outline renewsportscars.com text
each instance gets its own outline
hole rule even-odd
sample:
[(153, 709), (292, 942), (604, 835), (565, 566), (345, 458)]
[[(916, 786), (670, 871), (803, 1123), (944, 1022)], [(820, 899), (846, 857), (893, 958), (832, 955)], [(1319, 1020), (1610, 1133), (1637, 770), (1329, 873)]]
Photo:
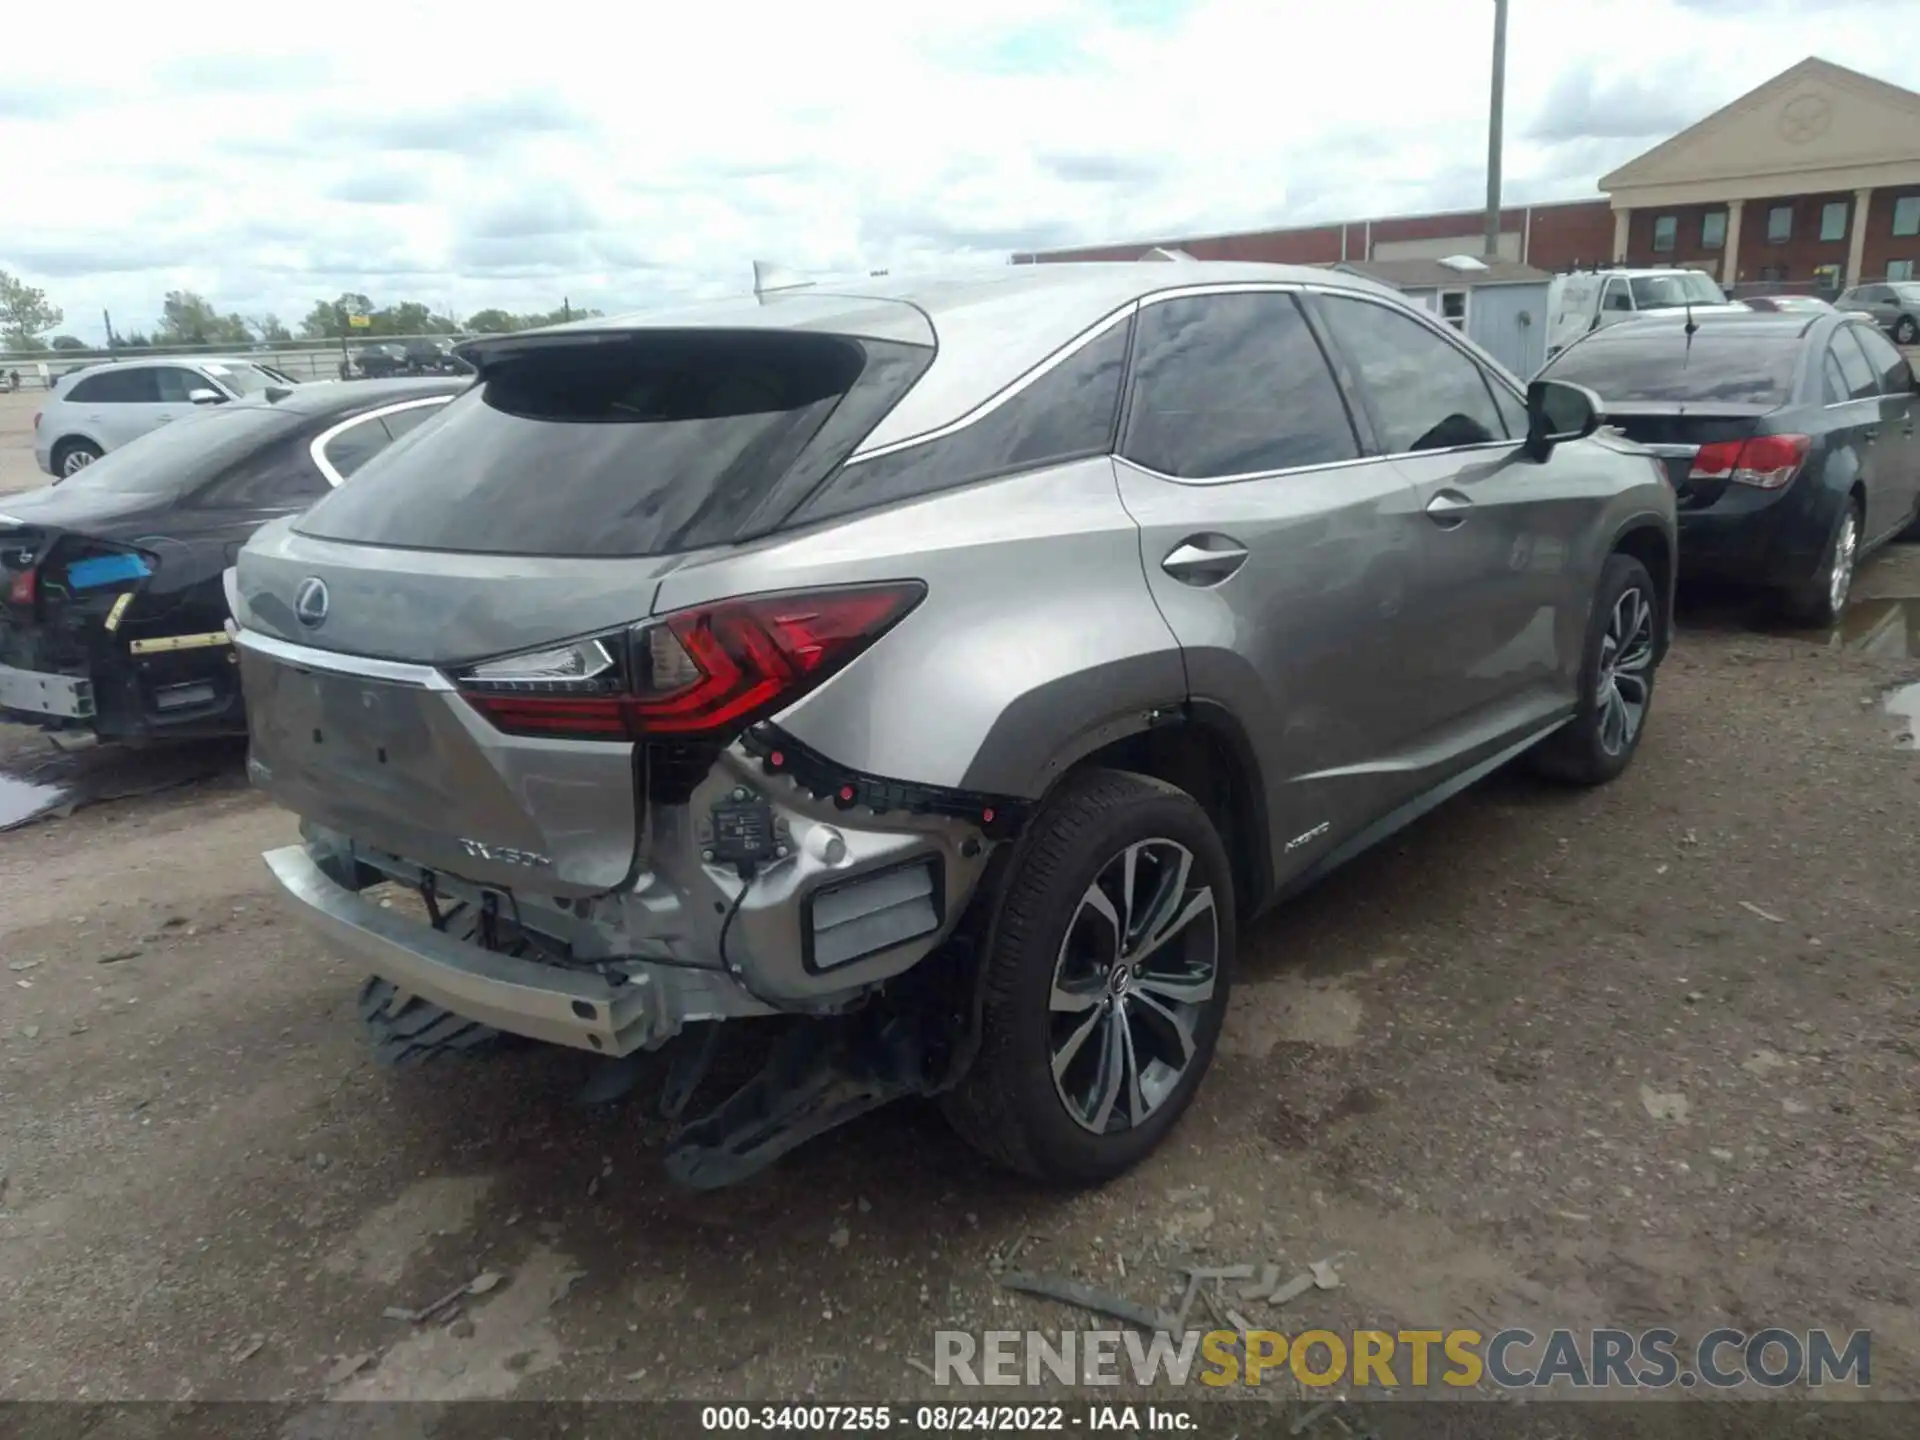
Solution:
[(1672, 1329), (1558, 1328), (1538, 1333), (1517, 1326), (1488, 1334), (1469, 1329), (1309, 1330), (1292, 1335), (1266, 1330), (1142, 1334), (1135, 1330), (936, 1332), (932, 1370), (937, 1384), (965, 1387), (1038, 1385), (1047, 1382), (1081, 1385), (1254, 1386), (1287, 1378), (1307, 1386), (1393, 1389), (1490, 1385), (1503, 1389), (1730, 1389), (1749, 1384), (1772, 1390), (1795, 1386), (1870, 1385), (1870, 1332), (1711, 1329), (1689, 1345)]

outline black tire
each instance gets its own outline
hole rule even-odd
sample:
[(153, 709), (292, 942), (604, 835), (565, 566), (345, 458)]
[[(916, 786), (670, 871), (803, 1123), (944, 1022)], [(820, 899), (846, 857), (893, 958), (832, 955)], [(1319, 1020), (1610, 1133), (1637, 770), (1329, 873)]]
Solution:
[(1911, 315), (1903, 315), (1896, 323), (1892, 332), (1895, 342), (1904, 346), (1911, 346), (1920, 340), (1920, 326)]
[[(69, 438), (61, 441), (55, 446), (50, 457), (56, 479), (64, 479), (75, 470), (101, 458), (104, 452), (92, 442), (81, 438)], [(77, 458), (79, 463), (73, 463)]]
[(457, 1015), (420, 997), (410, 997), (396, 1010), (392, 1009), (398, 987), (376, 975), (363, 982), (358, 1001), (360, 1014), (379, 1064), (392, 1068), (407, 1068), (450, 1056), (478, 1057), (504, 1050), (508, 1037), (493, 1028)]
[[(1856, 496), (1850, 496), (1835, 517), (1817, 574), (1805, 585), (1786, 592), (1782, 600), (1788, 616), (1795, 622), (1809, 626), (1830, 627), (1838, 624), (1844, 615), (1857, 571), (1860, 541), (1864, 531), (1863, 502)], [(1850, 519), (1853, 552), (1848, 562), (1846, 581), (1836, 599), (1832, 582), (1833, 574), (1841, 559), (1841, 550)]]
[[(962, 1081), (941, 1102), (954, 1129), (992, 1162), (1038, 1180), (1076, 1186), (1102, 1183), (1130, 1169), (1160, 1144), (1182, 1116), (1209, 1068), (1227, 1006), (1236, 935), (1231, 868), (1223, 844), (1201, 806), (1187, 793), (1160, 781), (1127, 772), (1094, 769), (1069, 777), (1034, 819), (1008, 871), (995, 923), (982, 953), (985, 992), (980, 1048)], [(1187, 886), (1169, 904), (1183, 906), (1204, 885), (1212, 888), (1214, 959), (1212, 991), (1187, 1015), (1193, 1044), (1184, 1067), (1156, 1105), (1124, 1128), (1100, 1134), (1073, 1117), (1053, 1075), (1055, 970), (1080, 912), (1081, 899), (1131, 845), (1162, 842), (1149, 856), (1173, 857), (1167, 841), (1192, 855)], [(1178, 933), (1177, 944), (1205, 946), (1204, 913)], [(1143, 1015), (1143, 1008), (1093, 1001), (1087, 1011)], [(1149, 1017), (1144, 1028), (1171, 1042), (1174, 1030)], [(1147, 860), (1160, 877), (1174, 874)]]
[[(1527, 754), (1528, 765), (1538, 774), (1561, 783), (1591, 787), (1612, 781), (1628, 767), (1645, 731), (1654, 695), (1662, 629), (1666, 624), (1665, 603), (1645, 565), (1633, 556), (1617, 552), (1608, 557), (1600, 577), (1585, 644), (1579, 690), (1579, 711), (1574, 720), (1544, 739)], [(1647, 609), (1650, 652), (1643, 667), (1634, 668), (1644, 686), (1639, 715), (1625, 734), (1624, 744), (1608, 724), (1612, 691), (1609, 633), (1629, 593), (1637, 591)]]

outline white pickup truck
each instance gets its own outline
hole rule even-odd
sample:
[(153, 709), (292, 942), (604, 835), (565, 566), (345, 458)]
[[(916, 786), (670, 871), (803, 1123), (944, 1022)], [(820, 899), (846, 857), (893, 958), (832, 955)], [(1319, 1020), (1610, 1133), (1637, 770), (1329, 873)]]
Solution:
[(1547, 305), (1547, 355), (1549, 359), (1583, 335), (1604, 326), (1650, 314), (1674, 313), (1690, 306), (1696, 314), (1745, 311), (1748, 307), (1728, 299), (1713, 278), (1700, 271), (1679, 267), (1663, 269), (1611, 269), (1558, 275), (1550, 283)]

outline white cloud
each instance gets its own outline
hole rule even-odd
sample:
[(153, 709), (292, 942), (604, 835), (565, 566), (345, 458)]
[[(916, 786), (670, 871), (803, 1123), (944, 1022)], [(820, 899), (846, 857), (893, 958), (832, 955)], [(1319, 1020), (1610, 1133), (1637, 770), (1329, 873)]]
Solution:
[[(297, 318), (343, 289), (458, 308), (624, 307), (743, 287), (751, 258), (835, 271), (1001, 261), (1015, 249), (1475, 205), (1482, 186), (1492, 3), (1348, 0), (1336, 7), (1277, 6), (1269, 0), (982, 0), (925, 8), (878, 0), (661, 7), (565, 6), (466, 12), (402, 1), (344, 0), (321, 11), (262, 8), (224, 31), (180, 24), (174, 12), (131, 6), (86, 29), (86, 73), (113, 86), (49, 85), (44, 57), (75, 52), (72, 12), (22, 6), (0, 59), (0, 265), (48, 289), (76, 334), (97, 338), (104, 306), (123, 330), (150, 326), (167, 289), (196, 288), (223, 310)], [(1703, 0), (1617, 0), (1604, 19), (1572, 0), (1532, 0), (1514, 10), (1509, 38), (1507, 182), (1512, 199), (1573, 198), (1677, 121), (1698, 117), (1803, 57), (1810, 46), (1841, 64), (1884, 71), (1895, 13), (1920, 11), (1914, 0), (1853, 0), (1817, 7)]]

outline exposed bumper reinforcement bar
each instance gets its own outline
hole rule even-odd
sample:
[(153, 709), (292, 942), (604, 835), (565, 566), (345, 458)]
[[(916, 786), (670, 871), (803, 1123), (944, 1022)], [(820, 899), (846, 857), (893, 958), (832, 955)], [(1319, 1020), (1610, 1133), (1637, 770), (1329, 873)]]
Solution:
[(502, 1031), (610, 1056), (623, 1056), (657, 1042), (653, 987), (641, 982), (613, 985), (600, 976), (504, 955), (448, 936), (426, 924), (373, 904), (326, 875), (300, 844), (268, 851), (263, 857), (279, 886), (282, 900), (298, 918), (365, 963), (371, 971), (405, 992)]
[(0, 709), (71, 719), (92, 719), (97, 708), (90, 680), (84, 677), (31, 671), (0, 665)]

